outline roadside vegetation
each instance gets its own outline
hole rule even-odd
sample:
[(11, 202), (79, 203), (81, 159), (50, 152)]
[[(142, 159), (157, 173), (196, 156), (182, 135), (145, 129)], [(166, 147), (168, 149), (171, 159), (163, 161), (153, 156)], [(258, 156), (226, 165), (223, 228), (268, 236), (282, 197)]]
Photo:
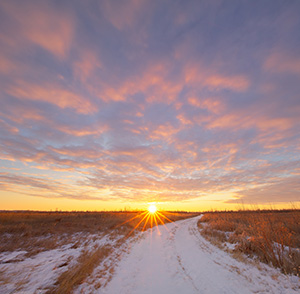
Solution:
[[(140, 212), (0, 212), (0, 252), (20, 250), (27, 250), (27, 256), (36, 254), (42, 251), (53, 249), (72, 242), (77, 239), (77, 234), (83, 236), (86, 234), (107, 234), (116, 231), (113, 233), (126, 235), (137, 225), (141, 218), (139, 216)], [(170, 220), (175, 221), (196, 215), (191, 213), (177, 213), (163, 212)], [(84, 242), (84, 238), (78, 238), (78, 245), (81, 241)], [(139, 226), (137, 230), (141, 229), (144, 226)], [(150, 224), (148, 224), (145, 229), (149, 228)]]
[[(6, 269), (1, 273), (1, 263), (4, 270), (8, 264), (17, 264), (24, 261), (27, 257), (38, 259), (39, 253), (56, 249), (65, 250), (67, 255), (68, 248), (79, 253), (78, 254), (75, 261), (71, 256), (66, 262), (61, 262), (56, 269), (57, 272), (54, 284), (50, 285), (42, 289), (48, 293), (71, 293), (88, 278), (97, 267), (113, 255), (117, 256), (116, 250), (121, 249), (125, 242), (129, 237), (134, 236), (136, 232), (148, 229), (156, 224), (152, 222), (144, 223), (142, 212), (26, 212), (0, 212), (0, 284), (13, 283), (16, 291), (21, 291), (26, 288), (26, 283), (30, 283), (25, 278), (22, 283), (18, 281), (18, 273), (8, 274)], [(163, 222), (175, 221), (191, 217), (197, 215), (194, 213), (188, 213), (182, 212), (178, 213), (166, 212), (162, 212), (166, 217)], [(1, 261), (1, 256), (5, 256), (10, 252), (25, 252), (21, 258), (16, 258), (6, 261)], [(114, 265), (104, 266), (103, 275), (106, 275), (108, 271), (113, 272)], [(108, 241), (102, 243), (103, 238)], [(99, 283), (98, 287), (103, 286)], [(102, 274), (100, 272), (99, 280)], [(15, 284), (13, 280), (17, 281)]]
[(222, 248), (231, 248), (230, 250), (233, 254), (242, 253), (250, 257), (258, 258), (262, 262), (269, 264), (281, 269), (284, 274), (292, 274), (300, 276), (300, 210), (269, 210), (265, 211), (255, 210), (257, 211), (215, 212), (205, 213), (198, 223), (201, 234), (212, 243)]

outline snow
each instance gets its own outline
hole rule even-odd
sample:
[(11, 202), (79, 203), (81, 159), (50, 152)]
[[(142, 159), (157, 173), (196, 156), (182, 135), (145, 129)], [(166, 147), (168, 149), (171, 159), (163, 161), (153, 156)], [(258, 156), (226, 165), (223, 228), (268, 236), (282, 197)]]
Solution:
[[(100, 235), (89, 235), (89, 237), (85, 236), (86, 240), (84, 245), (74, 248), (74, 243), (70, 243), (59, 248), (42, 252), (30, 258), (25, 258), (26, 251), (7, 252), (0, 254), (0, 275), (3, 274), (0, 278), (0, 293), (18, 293), (27, 294), (38, 293), (40, 294), (45, 293), (50, 286), (54, 285), (59, 275), (75, 264), (76, 264), (78, 256), (80, 255), (83, 249), (88, 250), (92, 250), (96, 246), (100, 246), (106, 244), (113, 244), (116, 239), (109, 239), (108, 235), (103, 237)], [(79, 239), (83, 237), (79, 234), (76, 235)]]
[(111, 282), (104, 288), (92, 293), (106, 293), (141, 294), (154, 293), (158, 294), (173, 293), (219, 293), (284, 293), (288, 294), (299, 293), (299, 278), (286, 276), (277, 270), (261, 264), (260, 269), (252, 264), (247, 264), (234, 259), (227, 253), (217, 248), (204, 239), (199, 233), (197, 226), (198, 217), (166, 225), (167, 229), (163, 227), (154, 228), (152, 232), (144, 232), (144, 238), (135, 243), (130, 253), (122, 259)]
[(236, 248), (237, 244), (235, 243), (224, 242), (224, 244), (225, 248), (226, 248), (230, 251), (232, 251)]
[(197, 227), (198, 217), (196, 217), (154, 228), (145, 232), (137, 233), (119, 246), (116, 242), (122, 236), (113, 234), (104, 236), (89, 235), (85, 237), (84, 245), (77, 247), (72, 243), (53, 250), (42, 252), (30, 258), (25, 258), (27, 252), (23, 251), (8, 252), (0, 254), (0, 293), (45, 293), (50, 286), (54, 284), (59, 275), (77, 262), (76, 261), (82, 250), (94, 250), (98, 246), (109, 244), (115, 247), (113, 253), (98, 265), (93, 272), (74, 292), (75, 294), (84, 293), (90, 293), (113, 294), (117, 293), (128, 294), (142, 294), (153, 293), (157, 294), (180, 293), (190, 294), (197, 293), (205, 294), (224, 293), (278, 293), (287, 294), (300, 293), (300, 279), (295, 276), (285, 276), (278, 270), (257, 262), (243, 262), (233, 258), (229, 253), (214, 246), (201, 236)]

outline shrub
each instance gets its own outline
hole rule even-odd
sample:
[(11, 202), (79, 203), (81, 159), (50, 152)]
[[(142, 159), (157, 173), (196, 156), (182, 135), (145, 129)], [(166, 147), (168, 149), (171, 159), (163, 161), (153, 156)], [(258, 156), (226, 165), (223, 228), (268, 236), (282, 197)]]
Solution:
[(266, 263), (270, 263), (279, 268), (285, 273), (291, 273), (300, 276), (300, 210), (291, 210), (289, 211), (250, 211), (228, 212), (221, 212), (207, 213), (200, 219), (199, 224), (206, 223), (201, 232), (203, 236), (210, 240), (214, 239), (222, 243), (227, 242), (236, 243), (235, 251), (239, 251), (251, 256), (256, 256), (262, 261)]

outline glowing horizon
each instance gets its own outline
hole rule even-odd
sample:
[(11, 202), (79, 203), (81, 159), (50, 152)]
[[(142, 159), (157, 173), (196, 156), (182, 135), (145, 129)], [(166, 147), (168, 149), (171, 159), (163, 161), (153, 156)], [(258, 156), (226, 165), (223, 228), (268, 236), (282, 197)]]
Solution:
[(161, 210), (201, 211), (215, 209), (237, 209), (242, 206), (264, 208), (289, 208), (300, 205), (300, 60), (299, 41), (295, 36), (300, 30), (299, 8), (300, 2), (264, 1), (236, 3), (224, 1), (187, 1), (183, 3), (168, 1), (110, 1), (106, 0), (78, 3), (28, 0), (20, 2), (14, 0), (0, 2), (1, 25), (0, 40), (0, 84), (1, 88), (0, 109), (0, 210), (96, 210), (147, 209), (145, 205), (157, 204)]

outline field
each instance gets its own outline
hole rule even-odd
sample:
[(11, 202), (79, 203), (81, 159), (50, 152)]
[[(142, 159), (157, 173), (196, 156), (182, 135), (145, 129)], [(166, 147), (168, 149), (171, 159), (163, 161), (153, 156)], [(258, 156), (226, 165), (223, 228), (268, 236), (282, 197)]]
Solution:
[(198, 223), (198, 226), (202, 235), (211, 242), (221, 248), (226, 249), (237, 257), (241, 253), (268, 264), (272, 264), (275, 267), (280, 268), (283, 273), (300, 276), (300, 210), (266, 211), (261, 211), (218, 212), (205, 213)]
[[(226, 288), (229, 292), (236, 293), (240, 291), (264, 293), (270, 290), (273, 293), (296, 293), (300, 288), (300, 223), (300, 210), (288, 211), (252, 211), (199, 213), (171, 212), (156, 212), (156, 223), (154, 216), (146, 212), (0, 212), (0, 293), (37, 293), (41, 294), (64, 293), (83, 294), (90, 293), (148, 293), (152, 288), (152, 293), (220, 293)], [(164, 226), (155, 226), (164, 222)]]
[[(142, 221), (143, 215), (139, 212), (0, 212), (0, 293), (20, 293), (28, 291), (35, 293), (69, 293), (86, 279), (100, 265), (97, 282), (99, 287), (110, 279), (114, 269), (113, 265), (118, 256), (115, 249), (125, 250), (129, 243), (124, 241), (134, 239), (138, 231), (149, 229), (154, 223)], [(165, 218), (160, 218), (166, 223), (195, 216), (193, 213), (179, 213), (163, 212)]]

